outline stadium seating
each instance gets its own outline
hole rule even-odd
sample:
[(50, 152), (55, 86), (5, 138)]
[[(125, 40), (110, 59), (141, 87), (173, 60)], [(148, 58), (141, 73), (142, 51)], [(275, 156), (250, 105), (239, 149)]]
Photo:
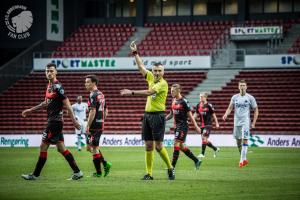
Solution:
[[(146, 23), (144, 27), (150, 27), (153, 29), (146, 37), (139, 46), (139, 53), (143, 56), (179, 56), (187, 55), (191, 56), (196, 55), (209, 55), (211, 49), (222, 47), (224, 40), (224, 35), (228, 35), (228, 29), (233, 25), (233, 21), (209, 21), (211, 22), (173, 23)], [(103, 25), (91, 24), (89, 25), (83, 25), (75, 32), (70, 35), (56, 50), (52, 55), (54, 57), (112, 57), (137, 29), (130, 24), (121, 24)]]
[(291, 28), (293, 24), (298, 23), (300, 22), (300, 19), (285, 19), (287, 20), (279, 19), (270, 19), (266, 20), (253, 20), (245, 21), (244, 26), (250, 27), (253, 26), (282, 26), (283, 28), (283, 32), (284, 34)]
[(217, 115), (221, 126), (220, 130), (216, 130), (216, 132), (231, 132), (233, 125), (233, 112), (230, 116), (227, 122), (223, 122), (222, 117), (226, 110), (230, 101), (232, 94), (239, 93), (238, 86), (238, 81), (244, 78), (247, 82), (248, 88), (247, 92), (251, 94), (256, 98), (259, 108), (259, 116), (254, 133), (263, 134), (263, 133), (270, 134), (298, 134), (300, 130), (300, 103), (299, 99), (300, 93), (300, 70), (262, 70), (258, 71), (242, 71), (229, 83), (220, 91), (213, 91), (208, 100), (215, 106)]
[[(293, 24), (298, 23), (299, 25), (300, 21), (300, 18), (296, 18), (298, 19), (285, 19), (287, 20), (279, 19), (260, 20), (253, 20), (245, 21), (244, 26), (248, 26), (246, 27), (253, 26), (282, 26), (283, 28), (283, 32), (284, 36), (289, 31)], [(300, 36), (293, 44), (291, 48), (288, 49), (287, 53), (300, 53)]]
[(128, 39), (128, 38), (132, 36), (136, 29), (130, 24), (113, 24), (109, 25), (103, 24), (102, 25), (96, 24), (81, 25), (78, 30), (70, 35), (55, 51), (52, 56), (55, 57), (110, 57), (114, 55)]
[(228, 29), (233, 25), (233, 21), (211, 21), (207, 22), (194, 22), (156, 23), (146, 23), (144, 27), (149, 27), (153, 29), (146, 37), (139, 46), (139, 51), (141, 55), (146, 56), (156, 56), (160, 55), (165, 56), (182, 56), (186, 55), (190, 56), (203, 55), (209, 55), (211, 49), (220, 48), (223, 44), (223, 36), (228, 34)]
[(288, 53), (295, 54), (297, 53), (298, 55), (300, 52), (300, 38), (299, 36), (293, 44), (291, 48), (289, 48)]
[[(47, 83), (44, 73), (40, 72), (34, 72), (22, 80), (18, 81), (9, 89), (0, 95), (0, 134), (23, 133), (41, 133), (46, 122), (46, 111), (40, 111), (35, 113), (29, 118), (22, 118), (21, 115), (22, 110), (38, 104), (44, 100), (45, 90)], [(96, 72), (100, 79), (100, 85), (99, 89), (105, 94), (109, 110), (109, 114), (105, 126), (105, 133), (135, 133), (140, 132), (140, 119), (143, 113), (145, 104), (145, 97), (120, 97), (120, 90), (125, 88), (132, 89), (146, 89), (147, 85), (142, 76), (136, 72)], [(88, 94), (84, 87), (84, 77), (89, 72), (60, 72), (58, 78), (63, 84), (65, 90), (72, 103), (75, 103), (76, 95), (82, 95), (87, 100)], [(185, 95), (190, 91), (206, 77), (206, 72), (202, 71), (196, 71), (172, 72), (166, 71), (165, 76), (170, 86), (174, 83), (179, 83), (183, 86)], [(65, 124), (64, 125), (64, 133), (73, 133), (74, 129), (69, 117), (64, 115)], [(171, 98), (169, 93), (168, 103), (169, 107), (171, 103)]]
[[(300, 130), (300, 103), (299, 99), (300, 93), (300, 70), (246, 70), (242, 71), (220, 91), (213, 91), (208, 100), (214, 105), (221, 128), (213, 131), (219, 133), (231, 133), (233, 125), (233, 113), (229, 116), (228, 121), (224, 122), (221, 119), (230, 101), (232, 95), (239, 92), (237, 87), (239, 79), (245, 79), (248, 84), (248, 92), (256, 97), (260, 112), (256, 130), (254, 132), (258, 134), (297, 134)], [(18, 81), (10, 88), (0, 95), (0, 134), (23, 133), (41, 133), (46, 122), (46, 112), (42, 111), (35, 113), (29, 118), (21, 118), (21, 111), (43, 101), (45, 89), (47, 82), (42, 72), (34, 72), (22, 80)], [(143, 89), (147, 87), (145, 82), (139, 73), (135, 72), (98, 72), (96, 73), (100, 78), (100, 88), (106, 96), (109, 111), (109, 115), (105, 127), (106, 133), (136, 133), (140, 132), (140, 119), (143, 113), (145, 102), (145, 97), (120, 97), (119, 92), (122, 88), (137, 89)], [(69, 98), (74, 103), (77, 95), (83, 95), (86, 100), (89, 93), (85, 92), (84, 84), (84, 77), (88, 72), (60, 72), (58, 77), (63, 84)], [(169, 85), (176, 83), (182, 84), (184, 88), (185, 95), (206, 78), (206, 71), (171, 72), (167, 70), (166, 75)], [(69, 117), (65, 116), (65, 122), (64, 131), (67, 133), (73, 133), (73, 128)], [(171, 102), (171, 98), (169, 94), (167, 104), (169, 110)]]
[[(143, 56), (187, 56), (210, 55), (212, 49), (217, 49), (222, 47), (227, 39), (228, 39), (229, 29), (236, 24), (232, 21), (199, 21), (197, 22), (181, 22), (159, 23), (145, 23), (144, 26), (147, 27), (152, 28), (152, 30), (139, 45), (139, 53)], [(82, 25), (77, 31), (72, 33), (56, 50), (52, 55), (52, 57), (110, 57), (115, 55), (116, 53), (129, 38), (133, 35), (136, 30), (137, 29), (130, 24), (101, 24), (90, 24), (86, 25)], [(270, 20), (257, 20), (245, 21), (244, 26), (272, 26), (276, 25), (283, 26), (284, 34), (288, 31), (294, 23), (299, 23), (300, 19), (293, 19), (283, 20), (274, 19)], [(289, 50), (290, 53), (299, 52), (298, 43)]]

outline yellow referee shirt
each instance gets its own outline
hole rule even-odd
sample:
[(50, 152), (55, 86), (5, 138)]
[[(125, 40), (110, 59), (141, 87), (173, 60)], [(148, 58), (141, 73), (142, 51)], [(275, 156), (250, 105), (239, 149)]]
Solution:
[(147, 97), (147, 100), (145, 110), (147, 112), (154, 112), (165, 111), (166, 105), (165, 107), (168, 91), (168, 83), (162, 77), (156, 84), (154, 81), (154, 76), (151, 72), (147, 70), (146, 77), (146, 81), (147, 79), (149, 89), (151, 89), (155, 91), (156, 93), (152, 95)]

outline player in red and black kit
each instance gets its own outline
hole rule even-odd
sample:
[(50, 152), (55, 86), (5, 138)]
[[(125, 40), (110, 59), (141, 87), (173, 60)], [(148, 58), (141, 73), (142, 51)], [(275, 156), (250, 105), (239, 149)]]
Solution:
[(172, 165), (175, 168), (177, 161), (179, 156), (180, 150), (187, 156), (194, 161), (196, 169), (198, 170), (199, 169), (201, 164), (201, 160), (200, 160), (196, 157), (194, 155), (185, 144), (185, 142), (188, 130), (188, 118), (191, 120), (196, 130), (196, 131), (200, 133), (200, 129), (197, 124), (192, 115), (190, 106), (189, 105), (187, 101), (181, 94), (181, 86), (178, 84), (173, 84), (171, 88), (171, 94), (173, 98), (172, 104), (172, 108), (169, 114), (166, 116), (166, 120), (168, 120), (174, 117), (174, 125), (175, 131), (174, 129), (175, 134), (174, 147)]
[(51, 143), (57, 145), (57, 150), (63, 155), (68, 162), (74, 173), (69, 180), (77, 180), (83, 177), (83, 173), (79, 169), (75, 161), (73, 156), (69, 150), (67, 150), (64, 144), (64, 138), (62, 133), (63, 125), (63, 106), (65, 106), (72, 120), (73, 124), (75, 128), (80, 129), (80, 124), (76, 120), (69, 100), (65, 94), (64, 90), (60, 82), (56, 78), (57, 72), (55, 64), (50, 63), (46, 67), (46, 76), (49, 82), (46, 91), (45, 97), (45, 101), (34, 107), (27, 109), (22, 112), (22, 117), (27, 117), (31, 113), (42, 108), (47, 107), (47, 116), (48, 120), (47, 125), (43, 133), (42, 141), (40, 147), (40, 155), (34, 171), (32, 174), (23, 174), (22, 177), (26, 180), (36, 180), (40, 175), (42, 169), (47, 159), (47, 151)]
[(99, 81), (96, 75), (87, 75), (85, 81), (85, 85), (86, 89), (90, 92), (88, 104), (89, 110), (87, 125), (87, 134), (90, 138), (89, 145), (91, 146), (93, 155), (93, 162), (97, 173), (93, 173), (93, 176), (98, 177), (102, 176), (101, 166), (102, 162), (104, 169), (104, 177), (108, 176), (112, 164), (108, 162), (104, 159), (103, 155), (100, 150), (99, 147), (100, 138), (104, 129), (104, 122), (108, 112), (104, 96), (98, 89), (97, 86)]
[(208, 103), (207, 101), (208, 93), (204, 92), (205, 93), (200, 93), (200, 102), (197, 104), (195, 113), (194, 116), (196, 120), (198, 114), (200, 120), (202, 139), (202, 150), (201, 154), (198, 155), (198, 157), (205, 157), (205, 153), (206, 147), (207, 146), (213, 149), (214, 151), (214, 157), (216, 157), (218, 152), (220, 151), (220, 148), (216, 147), (208, 140), (212, 127), (212, 116), (214, 119), (216, 128), (219, 128), (219, 124), (213, 107), (212, 104)]

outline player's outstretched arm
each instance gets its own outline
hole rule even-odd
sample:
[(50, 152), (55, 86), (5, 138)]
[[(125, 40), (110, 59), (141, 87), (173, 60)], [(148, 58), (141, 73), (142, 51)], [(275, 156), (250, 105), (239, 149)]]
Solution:
[(217, 117), (215, 113), (213, 113), (213, 116), (215, 123), (216, 128), (219, 128), (219, 125)]
[(104, 118), (105, 120), (108, 116), (108, 108), (105, 108), (104, 113)]
[(173, 118), (173, 113), (172, 108), (169, 113), (166, 117), (166, 121), (167, 121)]
[(252, 127), (254, 129), (256, 125), (256, 122), (258, 118), (259, 113), (258, 106), (254, 109), (253, 123), (252, 121), (251, 129)]
[(89, 129), (95, 117), (96, 113), (96, 108), (92, 108), (89, 112), (87, 123), (87, 127), (86, 128), (88, 136), (89, 135), (90, 135)]
[(132, 41), (130, 45), (130, 49), (131, 49), (133, 55), (134, 55), (136, 63), (140, 72), (143, 76), (144, 78), (147, 72), (146, 67), (144, 65), (142, 60), (138, 54), (137, 49), (137, 45), (136, 47), (135, 41)]
[(148, 96), (152, 95), (156, 93), (157, 92), (152, 89), (144, 90), (134, 90), (124, 89), (120, 91), (121, 96)]
[(198, 115), (195, 111), (193, 115), (193, 116), (196, 121), (198, 116)]
[(72, 107), (68, 98), (65, 98), (63, 101), (63, 103), (67, 110), (68, 115), (70, 116), (73, 123), (73, 126), (77, 129), (79, 130), (81, 128), (80, 125), (76, 119), (73, 111)]
[(230, 103), (223, 117), (224, 122), (226, 120), (228, 116), (231, 112), (233, 109), (233, 105)]
[(47, 104), (46, 100), (42, 102), (36, 106), (33, 107), (29, 109), (24, 109), (26, 110), (22, 111), (22, 117), (26, 117), (31, 113), (47, 106)]

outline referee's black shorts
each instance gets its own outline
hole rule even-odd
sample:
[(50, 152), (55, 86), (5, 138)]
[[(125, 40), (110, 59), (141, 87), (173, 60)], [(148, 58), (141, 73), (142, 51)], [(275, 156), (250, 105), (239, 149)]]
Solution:
[(164, 137), (166, 120), (165, 117), (165, 112), (145, 112), (142, 123), (142, 139), (146, 141), (163, 141)]

